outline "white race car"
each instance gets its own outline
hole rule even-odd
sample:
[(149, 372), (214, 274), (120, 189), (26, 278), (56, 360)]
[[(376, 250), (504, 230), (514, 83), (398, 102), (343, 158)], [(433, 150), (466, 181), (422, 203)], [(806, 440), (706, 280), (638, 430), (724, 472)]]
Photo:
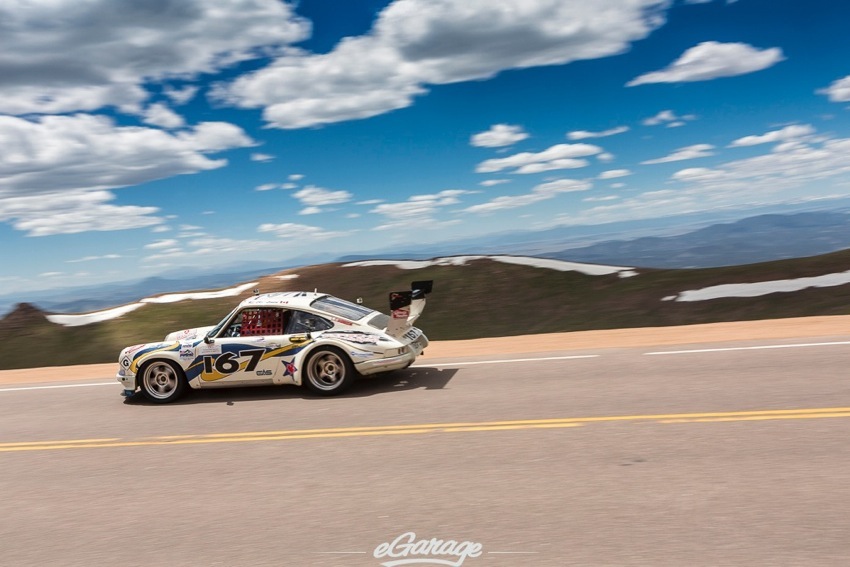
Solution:
[(334, 395), (342, 392), (359, 376), (391, 371), (409, 367), (429, 343), (422, 330), (412, 326), (424, 308), (426, 295), (432, 291), (432, 281), (413, 282), (411, 291), (390, 293), (391, 316), (329, 295), (313, 292), (284, 292), (256, 295), (243, 301), (217, 325), (174, 332), (166, 336), (163, 342), (143, 344), (123, 349), (120, 354), (117, 378), (124, 388), (123, 396), (133, 396), (138, 389), (149, 400), (156, 403), (167, 403), (177, 399), (188, 387), (200, 389), (232, 386), (302, 384), (319, 395)]

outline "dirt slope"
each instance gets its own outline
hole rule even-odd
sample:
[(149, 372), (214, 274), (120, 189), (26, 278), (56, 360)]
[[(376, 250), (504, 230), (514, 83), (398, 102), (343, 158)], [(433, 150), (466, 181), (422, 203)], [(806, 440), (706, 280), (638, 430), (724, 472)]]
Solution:
[[(468, 356), (520, 354), (585, 349), (642, 347), (747, 340), (829, 337), (850, 338), (850, 316), (823, 316), (815, 317), (705, 324), (684, 326), (572, 332), (508, 337), (432, 342), (420, 363)], [(18, 384), (71, 381), (100, 380), (113, 378), (118, 363), (101, 364), (0, 371), (0, 386)]]

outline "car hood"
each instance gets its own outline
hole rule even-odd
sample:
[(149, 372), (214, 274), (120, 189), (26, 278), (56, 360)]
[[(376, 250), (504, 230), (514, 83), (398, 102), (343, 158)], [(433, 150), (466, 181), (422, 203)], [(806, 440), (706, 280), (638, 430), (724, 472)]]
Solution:
[(167, 341), (177, 341), (192, 340), (204, 337), (208, 332), (214, 328), (214, 326), (207, 326), (182, 330), (173, 332), (167, 335), (164, 340)]

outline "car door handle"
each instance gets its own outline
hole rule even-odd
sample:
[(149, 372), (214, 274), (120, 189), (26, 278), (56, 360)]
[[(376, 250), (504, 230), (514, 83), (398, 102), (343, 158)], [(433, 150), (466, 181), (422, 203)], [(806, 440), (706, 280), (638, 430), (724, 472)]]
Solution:
[(291, 343), (295, 344), (299, 344), (305, 342), (309, 340), (307, 336), (305, 335), (294, 335), (289, 338)]

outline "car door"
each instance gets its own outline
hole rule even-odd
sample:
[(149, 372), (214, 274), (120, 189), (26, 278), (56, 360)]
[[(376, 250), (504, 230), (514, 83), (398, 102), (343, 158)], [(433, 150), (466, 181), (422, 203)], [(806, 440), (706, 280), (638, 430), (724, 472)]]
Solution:
[(246, 307), (234, 315), (233, 319), (211, 343), (200, 345), (200, 350), (202, 369), (200, 375), (202, 386), (234, 384), (252, 385), (273, 384), (279, 369), (280, 360), (276, 355), (283, 344), (289, 344), (283, 335), (290, 315), (288, 310), (274, 307)]

